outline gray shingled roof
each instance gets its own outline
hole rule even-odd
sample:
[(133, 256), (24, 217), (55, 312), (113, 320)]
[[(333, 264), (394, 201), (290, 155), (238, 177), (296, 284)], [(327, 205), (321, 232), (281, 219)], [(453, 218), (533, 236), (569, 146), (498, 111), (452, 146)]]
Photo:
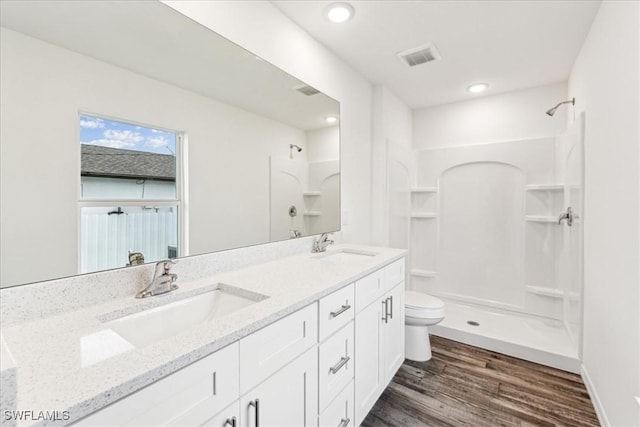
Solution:
[(153, 153), (81, 144), (81, 175), (122, 178), (139, 178), (175, 181), (176, 167), (176, 157), (172, 155), (157, 154)]

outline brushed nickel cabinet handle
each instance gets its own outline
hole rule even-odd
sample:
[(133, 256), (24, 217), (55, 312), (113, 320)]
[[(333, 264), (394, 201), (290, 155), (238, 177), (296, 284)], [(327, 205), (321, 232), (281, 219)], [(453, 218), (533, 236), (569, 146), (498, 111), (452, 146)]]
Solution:
[(341, 418), (340, 425), (339, 423), (338, 427), (346, 427), (350, 422), (350, 418), (343, 418), (342, 420)]
[(333, 318), (337, 317), (338, 316), (351, 308), (351, 305), (348, 304), (342, 305), (340, 309), (334, 312), (330, 312), (330, 317)]
[(230, 419), (228, 418), (225, 423), (224, 426), (225, 427), (228, 425), (230, 425), (232, 427), (236, 427), (236, 421), (237, 421), (235, 416), (234, 416)]
[(393, 296), (389, 296), (387, 299), (389, 300), (388, 309), (389, 307), (389, 316), (392, 320), (393, 318)]
[(349, 355), (345, 357), (342, 357), (338, 363), (332, 367), (331, 366), (329, 370), (332, 374), (336, 374), (350, 359)]
[(255, 399), (254, 401), (249, 402), (249, 406), (251, 406), (255, 407), (255, 427), (259, 427), (259, 399)]
[(382, 301), (384, 317), (382, 317), (382, 320), (386, 323), (388, 323), (388, 310), (387, 305), (388, 299), (384, 299), (386, 300)]

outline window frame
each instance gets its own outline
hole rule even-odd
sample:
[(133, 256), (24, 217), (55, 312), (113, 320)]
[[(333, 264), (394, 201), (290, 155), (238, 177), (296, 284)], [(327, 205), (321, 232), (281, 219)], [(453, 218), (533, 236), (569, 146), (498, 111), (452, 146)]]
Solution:
[[(185, 131), (168, 128), (92, 112), (85, 110), (79, 110), (76, 118), (77, 168), (77, 205), (76, 212), (77, 234), (77, 268), (78, 274), (95, 273), (103, 270), (81, 273), (82, 259), (82, 209), (93, 207), (140, 207), (147, 206), (170, 207), (177, 206), (177, 252), (178, 258), (189, 255), (188, 246), (188, 211), (187, 194), (188, 185), (187, 136)], [(82, 168), (80, 116), (86, 116), (164, 131), (175, 135), (176, 139), (175, 155), (176, 159), (175, 199), (124, 199), (112, 198), (106, 199), (82, 198)]]

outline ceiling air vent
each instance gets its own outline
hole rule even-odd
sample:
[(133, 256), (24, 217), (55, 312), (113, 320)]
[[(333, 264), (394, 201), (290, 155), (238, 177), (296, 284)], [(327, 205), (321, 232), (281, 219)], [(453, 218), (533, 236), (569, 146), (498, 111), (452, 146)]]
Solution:
[(439, 60), (441, 59), (441, 57), (435, 46), (432, 44), (429, 44), (406, 50), (397, 54), (401, 61), (411, 67), (412, 67), (429, 62)]
[(319, 93), (321, 92), (312, 87), (307, 85), (302, 85), (304, 86), (299, 86), (294, 88), (294, 89), (303, 94), (307, 96), (311, 96)]

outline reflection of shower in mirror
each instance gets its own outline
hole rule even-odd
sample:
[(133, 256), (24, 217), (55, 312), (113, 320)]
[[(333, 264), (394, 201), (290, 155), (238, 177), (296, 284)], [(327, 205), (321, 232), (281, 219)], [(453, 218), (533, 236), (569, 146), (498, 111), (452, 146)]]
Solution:
[(297, 152), (301, 152), (302, 150), (302, 148), (297, 145), (293, 144), (290, 144), (290, 156), (289, 156), (292, 160), (293, 156), (293, 151), (294, 147), (296, 148)]

